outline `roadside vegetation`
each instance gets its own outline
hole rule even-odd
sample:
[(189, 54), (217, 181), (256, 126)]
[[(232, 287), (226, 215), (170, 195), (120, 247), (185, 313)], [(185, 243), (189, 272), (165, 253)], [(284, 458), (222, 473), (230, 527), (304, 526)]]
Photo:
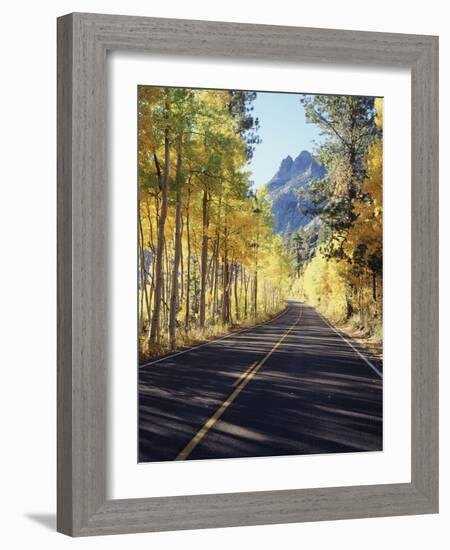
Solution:
[(366, 337), (370, 343), (382, 343), (382, 242), (383, 238), (382, 219), (382, 128), (383, 106), (381, 99), (358, 97), (315, 96), (303, 99), (309, 121), (320, 126), (325, 140), (316, 153), (316, 157), (327, 170), (327, 176), (321, 180), (313, 181), (302, 194), (308, 212), (315, 220), (314, 224), (288, 236), (288, 248), (293, 264), (292, 296), (300, 297), (315, 307), (332, 322), (346, 328), (348, 333)]
[(271, 319), (285, 308), (287, 298), (304, 300), (314, 306), (332, 322), (379, 343), (382, 339), (382, 100), (362, 97), (336, 96), (301, 96), (308, 121), (319, 126), (324, 138), (314, 156), (327, 170), (326, 177), (314, 181), (303, 191), (301, 202), (312, 220), (310, 224), (284, 237), (274, 232), (271, 209), (265, 186), (253, 191), (248, 164), (258, 143), (258, 121), (251, 112), (255, 94), (250, 92), (218, 90), (202, 90), (140, 86), (138, 96), (139, 252), (139, 349), (141, 362), (182, 347)]
[(273, 233), (270, 207), (264, 189), (253, 193), (246, 166), (258, 141), (258, 122), (252, 115), (253, 94), (245, 92), (139, 87), (139, 325), (141, 361), (198, 341), (225, 333), (232, 329), (265, 321), (283, 309), (290, 282), (290, 261), (281, 237)]

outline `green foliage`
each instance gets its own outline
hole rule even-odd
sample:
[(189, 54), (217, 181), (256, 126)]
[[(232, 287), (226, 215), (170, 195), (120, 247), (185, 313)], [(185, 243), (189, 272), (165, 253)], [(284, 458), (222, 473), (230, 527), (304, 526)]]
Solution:
[[(357, 318), (359, 327), (370, 332), (380, 332), (382, 308), (382, 100), (364, 97), (307, 96), (302, 99), (308, 120), (321, 128), (325, 139), (317, 152), (318, 160), (327, 168), (327, 177), (314, 181), (303, 194), (303, 198), (309, 205), (309, 214), (317, 216), (321, 222), (318, 238), (318, 246), (306, 259), (298, 257), (297, 275), (300, 279), (293, 287), (294, 291), (318, 308), (332, 320), (339, 321)], [(291, 235), (289, 245), (292, 257), (293, 239)]]
[(254, 117), (252, 113), (254, 108), (252, 104), (256, 97), (256, 92), (251, 92), (239, 90), (229, 90), (229, 111), (235, 122), (235, 129), (246, 145), (246, 152), (247, 160), (251, 160), (253, 156), (255, 145), (262, 143), (258, 134), (259, 126), (259, 119)]
[(321, 180), (314, 181), (302, 195), (308, 205), (306, 209), (308, 214), (318, 216), (329, 229), (333, 237), (325, 242), (324, 252), (327, 257), (345, 258), (345, 250), (344, 246), (347, 232), (357, 218), (354, 207), (355, 203), (360, 197), (362, 182), (366, 174), (366, 165), (365, 161), (369, 145), (382, 135), (374, 120), (376, 115), (374, 98), (359, 96), (303, 96), (302, 101), (308, 121), (320, 127), (325, 140), (316, 152), (317, 159), (327, 170), (327, 176)]

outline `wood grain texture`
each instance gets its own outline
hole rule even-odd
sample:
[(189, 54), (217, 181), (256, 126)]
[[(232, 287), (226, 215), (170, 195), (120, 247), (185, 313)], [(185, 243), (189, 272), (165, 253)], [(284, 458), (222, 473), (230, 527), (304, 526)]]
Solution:
[(438, 82), (438, 43), (436, 39), (419, 56), (412, 68), (412, 219), (411, 245), (412, 255), (412, 315), (411, 319), (412, 365), (412, 477), (415, 487), (432, 500), (437, 510), (438, 504), (438, 313), (439, 308), (438, 293)]
[(72, 55), (72, 25), (71, 16), (58, 20), (58, 48), (57, 71), (58, 93), (58, 128), (57, 175), (58, 179), (57, 192), (58, 215), (57, 226), (57, 275), (58, 279), (57, 310), (58, 321), (57, 328), (57, 390), (58, 394), (57, 415), (58, 442), (57, 449), (57, 529), (64, 532), (70, 532), (72, 523), (73, 482), (72, 477), (72, 386), (71, 382), (72, 370), (72, 292), (71, 288), (72, 272), (71, 254), (72, 250), (72, 233), (71, 229), (72, 209), (71, 177), (72, 163)]
[[(437, 37), (364, 32), (87, 14), (71, 14), (58, 19), (58, 531), (74, 536), (295, 522), (394, 515), (432, 513), (438, 510), (438, 283), (438, 42)], [(412, 75), (412, 482), (401, 484), (120, 500), (107, 500), (106, 412), (108, 357), (108, 235), (109, 193), (106, 169), (106, 52), (113, 49), (131, 49), (152, 54), (225, 57), (237, 62), (241, 59), (295, 63), (362, 64), (372, 66), (410, 67)]]

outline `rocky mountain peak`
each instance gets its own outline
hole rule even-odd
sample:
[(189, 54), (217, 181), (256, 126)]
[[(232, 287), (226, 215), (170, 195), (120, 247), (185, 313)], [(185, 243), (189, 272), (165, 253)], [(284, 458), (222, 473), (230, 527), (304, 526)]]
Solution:
[(315, 161), (311, 155), (308, 151), (302, 151), (296, 158), (292, 165), (291, 170), (294, 174), (300, 172), (307, 170)]
[(291, 171), (294, 162), (291, 156), (289, 154), (288, 156), (284, 158), (281, 162), (280, 166), (276, 174), (276, 176), (280, 177), (284, 177), (288, 175)]
[(326, 171), (314, 158), (309, 152), (304, 150), (299, 153), (295, 160), (289, 155), (281, 161), (279, 169), (267, 185), (269, 196), (272, 202), (272, 211), (275, 223), (275, 231), (285, 236), (288, 231), (294, 231), (300, 227), (305, 226), (310, 220), (304, 213), (298, 191), (302, 188), (305, 188), (312, 180), (321, 178), (326, 175)]

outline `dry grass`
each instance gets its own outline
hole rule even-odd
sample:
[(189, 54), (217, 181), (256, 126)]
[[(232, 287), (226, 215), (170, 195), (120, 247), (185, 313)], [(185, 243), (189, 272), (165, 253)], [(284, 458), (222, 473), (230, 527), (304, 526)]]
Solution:
[(288, 307), (285, 303), (277, 309), (261, 313), (256, 318), (247, 318), (237, 323), (231, 325), (215, 324), (208, 325), (203, 329), (197, 326), (190, 328), (187, 332), (182, 328), (177, 329), (177, 344), (176, 349), (171, 349), (166, 336), (159, 345), (149, 345), (146, 336), (141, 336), (139, 340), (139, 364), (143, 364), (165, 355), (204, 343), (208, 341), (217, 339), (237, 331), (255, 326), (269, 321), (278, 315)]
[(383, 357), (383, 334), (382, 321), (379, 319), (372, 319), (364, 326), (358, 313), (348, 319), (343, 319), (341, 315), (336, 314), (332, 309), (319, 306), (315, 307), (328, 322), (345, 335), (351, 337), (361, 348), (366, 350), (368, 354), (382, 361)]
[(363, 328), (357, 318), (354, 317), (345, 322), (337, 323), (334, 324), (339, 331), (355, 340), (361, 348), (367, 350), (368, 354), (382, 361), (383, 357), (383, 349), (382, 326), (381, 321), (374, 322), (370, 328)]

